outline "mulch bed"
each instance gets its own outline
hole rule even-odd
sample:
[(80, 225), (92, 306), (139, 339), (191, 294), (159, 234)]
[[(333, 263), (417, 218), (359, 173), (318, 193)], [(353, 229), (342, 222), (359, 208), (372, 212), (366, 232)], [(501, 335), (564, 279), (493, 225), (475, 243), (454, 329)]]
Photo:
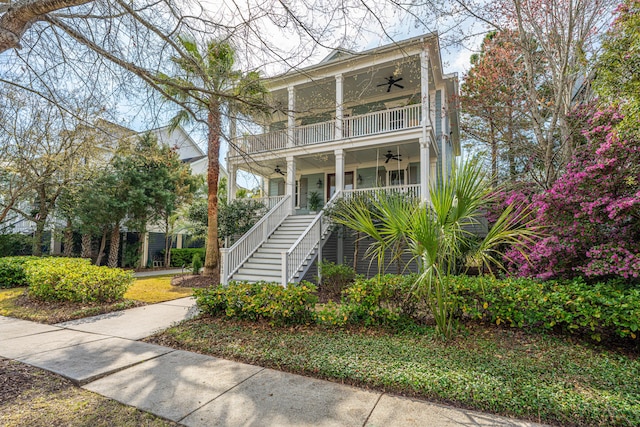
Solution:
[(190, 288), (205, 288), (219, 284), (217, 280), (213, 277), (209, 276), (196, 275), (190, 274), (179, 274), (174, 276), (171, 280), (171, 285), (176, 286)]

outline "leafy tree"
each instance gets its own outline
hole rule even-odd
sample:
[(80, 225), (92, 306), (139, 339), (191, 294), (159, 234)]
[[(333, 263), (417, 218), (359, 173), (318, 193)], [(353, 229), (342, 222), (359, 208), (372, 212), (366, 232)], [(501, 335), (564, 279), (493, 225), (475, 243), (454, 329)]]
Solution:
[(499, 32), (491, 32), (484, 39), (480, 53), (472, 56), (471, 60), (472, 66), (467, 74), (461, 87), (460, 99), (462, 110), (466, 117), (463, 121), (462, 128), (466, 136), (472, 140), (482, 142), (489, 147), (490, 153), (491, 175), (496, 184), (499, 174), (498, 162), (501, 157), (507, 161), (507, 177), (513, 182), (522, 167), (518, 168), (517, 161), (526, 157), (532, 148), (525, 133), (528, 124), (524, 114), (525, 100), (519, 86), (524, 74), (524, 66), (521, 58), (522, 54), (512, 40), (517, 37), (513, 31), (506, 30)]
[(640, 0), (625, 0), (616, 10), (617, 17), (605, 37), (602, 46), (602, 52), (598, 59), (595, 82), (595, 88), (599, 95), (608, 102), (619, 103), (625, 117), (619, 125), (623, 127), (628, 131), (638, 131), (638, 119), (640, 112)]
[(485, 238), (480, 239), (468, 231), (468, 227), (477, 223), (482, 209), (491, 199), (491, 188), (486, 185), (487, 177), (476, 159), (453, 168), (451, 179), (435, 184), (430, 191), (430, 201), (427, 205), (400, 195), (388, 197), (374, 197), (367, 201), (357, 198), (334, 214), (335, 221), (372, 238), (374, 242), (367, 250), (367, 256), (378, 258), (378, 266), (384, 265), (385, 252), (398, 248), (411, 254), (421, 267), (418, 284), (424, 292), (431, 311), (435, 319), (438, 332), (445, 337), (451, 337), (456, 327), (456, 308), (449, 298), (451, 276), (458, 273), (471, 258), (481, 265), (501, 267), (501, 251), (506, 243), (521, 243), (530, 239), (535, 230), (526, 227), (527, 210), (521, 211), (520, 215), (514, 215), (513, 205), (505, 209)]
[[(224, 108), (230, 116), (242, 110), (249, 111), (264, 110), (266, 91), (257, 72), (244, 73), (235, 69), (235, 51), (228, 40), (214, 40), (207, 42), (203, 54), (199, 50), (195, 40), (184, 35), (177, 38), (188, 55), (171, 58), (179, 66), (179, 71), (173, 78), (162, 74), (160, 78), (166, 82), (165, 89), (170, 95), (184, 102), (193, 102), (198, 110), (205, 111), (208, 135), (208, 163), (207, 180), (208, 192), (207, 213), (208, 221), (204, 275), (215, 276), (219, 268), (218, 215), (218, 188), (220, 139), (222, 135), (221, 115)], [(180, 111), (171, 122), (175, 127), (182, 122), (194, 118), (187, 109)]]

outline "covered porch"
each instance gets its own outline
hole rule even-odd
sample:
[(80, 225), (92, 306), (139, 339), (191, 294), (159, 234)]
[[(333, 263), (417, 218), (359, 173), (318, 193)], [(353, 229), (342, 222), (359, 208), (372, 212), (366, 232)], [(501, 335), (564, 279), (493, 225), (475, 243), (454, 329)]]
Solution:
[[(262, 178), (262, 192), (266, 206), (273, 205), (286, 196), (291, 196), (289, 209), (291, 214), (306, 214), (320, 211), (336, 192), (340, 191), (343, 197), (349, 197), (355, 194), (388, 192), (400, 192), (426, 200), (428, 196), (430, 184), (448, 173), (447, 165), (451, 160), (444, 159), (434, 145), (421, 143), (417, 137), (410, 140), (394, 142), (381, 141), (378, 145), (364, 147), (342, 148), (314, 153), (301, 153), (297, 155), (269, 159), (252, 165), (251, 172), (258, 173)], [(234, 194), (236, 167), (230, 167), (230, 195)]]

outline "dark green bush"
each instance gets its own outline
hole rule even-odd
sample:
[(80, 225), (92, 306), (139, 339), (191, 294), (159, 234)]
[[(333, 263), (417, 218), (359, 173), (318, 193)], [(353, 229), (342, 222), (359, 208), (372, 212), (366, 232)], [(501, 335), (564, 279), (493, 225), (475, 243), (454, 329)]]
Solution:
[(193, 275), (198, 275), (202, 266), (202, 261), (200, 255), (201, 254), (195, 253), (192, 258), (191, 266)]
[(320, 288), (327, 293), (330, 298), (338, 298), (344, 289), (354, 281), (356, 277), (356, 273), (354, 269), (347, 265), (337, 265), (334, 263), (325, 261), (319, 263), (319, 268), (321, 280)]
[(27, 280), (24, 268), (25, 263), (30, 260), (37, 259), (37, 257), (25, 256), (16, 256), (14, 257), (6, 257), (0, 258), (0, 288), (11, 288), (27, 286)]
[(41, 258), (25, 263), (25, 270), (27, 281), (29, 285), (29, 296), (35, 298), (46, 301), (97, 302), (110, 302), (123, 299), (124, 294), (129, 286), (133, 283), (134, 278), (132, 272), (114, 268), (92, 266), (89, 260), (78, 258)]
[(286, 287), (276, 284), (263, 282), (252, 284), (241, 282), (232, 282), (226, 287), (221, 286), (207, 289), (196, 290), (195, 295), (198, 306), (202, 312), (214, 316), (224, 316), (237, 319), (254, 321), (265, 320), (274, 325), (308, 324), (313, 322), (314, 317), (313, 312), (317, 298), (314, 294), (316, 289), (314, 285), (304, 282), (300, 284), (291, 284)]
[(192, 262), (194, 254), (198, 254), (201, 260), (205, 258), (205, 248), (172, 248), (171, 251), (171, 266), (174, 267), (190, 266)]
[(540, 282), (529, 279), (499, 279), (488, 277), (475, 277), (459, 276), (452, 279), (452, 298), (456, 298), (462, 313), (472, 318), (519, 328), (529, 328), (542, 330), (559, 329), (570, 332), (580, 331), (589, 333), (594, 339), (600, 340), (602, 335), (614, 335), (637, 338), (640, 319), (640, 289), (625, 287), (619, 280), (605, 283), (587, 284), (581, 278), (570, 281), (552, 281)]
[(0, 257), (32, 255), (32, 244), (33, 240), (31, 236), (18, 233), (12, 234), (0, 234)]

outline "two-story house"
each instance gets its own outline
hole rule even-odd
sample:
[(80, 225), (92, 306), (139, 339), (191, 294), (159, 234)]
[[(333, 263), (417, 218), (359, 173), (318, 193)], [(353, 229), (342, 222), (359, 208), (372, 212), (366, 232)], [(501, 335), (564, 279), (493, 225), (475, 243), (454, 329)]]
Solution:
[[(330, 228), (322, 214), (310, 213), (319, 200), (320, 208), (338, 198), (357, 193), (380, 191), (401, 191), (426, 200), (431, 183), (448, 177), (453, 159), (460, 154), (459, 115), (455, 102), (458, 86), (457, 74), (444, 74), (437, 34), (429, 34), (362, 52), (336, 50), (317, 64), (265, 80), (276, 108), (270, 119), (256, 124), (263, 130), (259, 133), (238, 129), (231, 132), (240, 136), (234, 139), (227, 158), (230, 194), (234, 192), (237, 171), (244, 170), (261, 176), (272, 208), (256, 226), (230, 248), (223, 250), (221, 281), (226, 284), (229, 280), (271, 280), (286, 283), (302, 279), (318, 257), (329, 258), (322, 255), (323, 243), (329, 240)], [(333, 246), (331, 258), (341, 261), (344, 248)]]

